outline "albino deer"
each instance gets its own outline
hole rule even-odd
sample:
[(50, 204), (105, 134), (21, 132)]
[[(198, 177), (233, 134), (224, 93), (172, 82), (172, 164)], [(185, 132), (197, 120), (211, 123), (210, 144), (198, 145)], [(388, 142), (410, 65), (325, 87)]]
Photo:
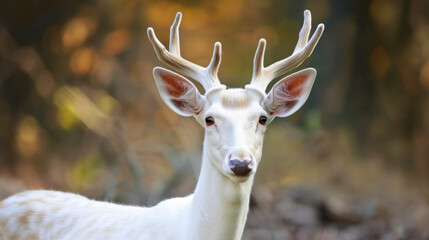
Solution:
[(202, 84), (206, 92), (203, 96), (193, 84), (183, 76), (160, 67), (156, 67), (153, 72), (161, 97), (172, 110), (183, 116), (193, 116), (205, 129), (201, 172), (194, 193), (186, 197), (169, 199), (149, 208), (122, 205), (92, 200), (75, 194), (52, 191), (28, 191), (9, 197), (0, 203), (0, 237), (7, 239), (179, 239), (223, 239), (241, 239), (247, 216), (250, 193), (255, 173), (261, 158), (263, 138), (267, 126), (276, 116), (285, 117), (291, 115), (301, 107), (308, 97), (316, 76), (316, 70), (312, 68), (305, 69), (284, 78), (274, 85), (269, 94), (264, 93), (270, 81), (299, 66), (313, 51), (324, 30), (324, 25), (320, 24), (309, 41), (311, 15), (308, 10), (304, 12), (305, 20), (293, 55), (267, 67), (263, 64), (266, 41), (261, 39), (255, 54), (252, 81), (242, 89), (228, 89), (220, 83), (217, 74), (221, 59), (221, 43), (215, 43), (213, 56), (209, 65), (205, 68), (190, 62), (180, 56), (178, 28), (181, 20), (181, 13), (177, 14), (171, 29), (169, 51), (158, 41), (152, 28), (148, 28), (148, 36), (159, 59), (177, 72), (193, 79)]

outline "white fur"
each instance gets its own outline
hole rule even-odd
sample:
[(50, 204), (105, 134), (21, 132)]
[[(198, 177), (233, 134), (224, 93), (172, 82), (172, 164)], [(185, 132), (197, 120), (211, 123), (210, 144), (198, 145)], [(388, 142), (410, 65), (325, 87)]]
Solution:
[(0, 231), (5, 239), (87, 239), (184, 239), (184, 221), (179, 221), (185, 213), (183, 209), (187, 209), (193, 196), (166, 200), (151, 208), (146, 208), (134, 206), (128, 206), (91, 200), (79, 195), (61, 192), (41, 190), (37, 191), (28, 191), (9, 197), (3, 201), (3, 206), (0, 210)]
[[(247, 216), (251, 189), (255, 173), (261, 160), (263, 139), (266, 127), (276, 116), (283, 117), (291, 114), (304, 104), (310, 92), (316, 73), (314, 69), (307, 69), (280, 81), (267, 96), (265, 92), (266, 82), (259, 82), (267, 70), (260, 66), (254, 75), (259, 77), (244, 89), (228, 89), (218, 81), (216, 74), (220, 61), (220, 44), (216, 44), (212, 61), (208, 68), (202, 68), (183, 59), (179, 55), (177, 34), (172, 34), (172, 51), (168, 53), (155, 36), (153, 30), (149, 28), (148, 33), (155, 50), (160, 58), (176, 69), (189, 72), (203, 84), (207, 91), (203, 96), (192, 83), (184, 77), (162, 68), (155, 68), (154, 76), (162, 98), (170, 108), (180, 115), (193, 116), (205, 129), (201, 172), (194, 193), (186, 197), (169, 199), (149, 208), (123, 205), (91, 200), (79, 195), (53, 191), (28, 191), (9, 197), (0, 203), (0, 236), (5, 240), (25, 239), (64, 240), (80, 239), (93, 240), (97, 239), (114, 240), (132, 239), (151, 240), (236, 240), (241, 239)], [(237, 176), (231, 169), (230, 160), (250, 160), (251, 171), (245, 176)], [(296, 86), (299, 92), (289, 87), (297, 85), (287, 81), (297, 75), (303, 76), (306, 81)], [(266, 41), (261, 42), (255, 62), (261, 64)], [(177, 31), (182, 14), (178, 14), (172, 29)], [(310, 44), (315, 44), (323, 31), (321, 26), (316, 40), (310, 40)], [(308, 16), (304, 28), (309, 32), (309, 12), (305, 12)], [(304, 38), (299, 40), (299, 46), (303, 47), (307, 42), (303, 33)], [(205, 121), (209, 116), (215, 123), (206, 125)], [(289, 100), (296, 101), (293, 107), (286, 105)], [(261, 115), (267, 118), (266, 124), (260, 122)], [(276, 72), (280, 71), (277, 65), (272, 66)], [(311, 53), (313, 46), (304, 52)]]

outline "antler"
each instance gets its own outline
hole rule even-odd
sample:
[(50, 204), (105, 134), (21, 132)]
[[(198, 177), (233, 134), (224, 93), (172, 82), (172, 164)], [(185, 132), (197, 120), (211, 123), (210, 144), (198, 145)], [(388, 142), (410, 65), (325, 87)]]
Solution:
[(150, 26), (147, 31), (149, 39), (160, 61), (164, 63), (183, 75), (191, 78), (201, 83), (206, 91), (211, 88), (220, 84), (220, 82), (217, 75), (219, 66), (221, 62), (221, 46), (220, 42), (216, 42), (214, 46), (214, 50), (212, 58), (209, 64), (206, 68), (193, 63), (181, 57), (180, 52), (179, 27), (182, 18), (182, 14), (178, 12), (170, 29), (170, 37), (169, 52), (157, 38), (153, 30)]
[(275, 78), (286, 73), (288, 71), (297, 67), (306, 59), (310, 56), (318, 42), (323, 32), (324, 28), (324, 24), (319, 24), (315, 32), (309, 42), (308, 40), (311, 28), (311, 14), (309, 10), (304, 10), (304, 24), (299, 34), (299, 38), (295, 49), (292, 55), (284, 59), (274, 63), (268, 67), (264, 67), (264, 56), (266, 45), (266, 39), (260, 39), (254, 58), (254, 66), (252, 79), (250, 85), (254, 86), (259, 89), (265, 92), (266, 88), (271, 81)]

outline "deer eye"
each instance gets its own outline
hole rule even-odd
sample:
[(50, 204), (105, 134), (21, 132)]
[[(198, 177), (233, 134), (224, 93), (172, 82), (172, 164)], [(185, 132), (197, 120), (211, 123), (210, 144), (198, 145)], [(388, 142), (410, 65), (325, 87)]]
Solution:
[(214, 124), (214, 120), (213, 117), (209, 117), (211, 116), (207, 117), (206, 116), (205, 121), (207, 126), (213, 125)]
[(264, 125), (265, 125), (267, 121), (267, 117), (265, 116), (261, 116), (259, 119), (259, 124)]

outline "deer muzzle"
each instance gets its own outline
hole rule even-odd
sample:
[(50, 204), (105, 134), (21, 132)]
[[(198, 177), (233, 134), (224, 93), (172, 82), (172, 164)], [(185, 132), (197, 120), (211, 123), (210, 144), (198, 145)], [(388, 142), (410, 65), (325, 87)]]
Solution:
[(237, 176), (246, 176), (252, 171), (253, 167), (251, 163), (252, 163), (252, 160), (246, 160), (230, 159), (228, 165), (229, 167), (233, 173)]

